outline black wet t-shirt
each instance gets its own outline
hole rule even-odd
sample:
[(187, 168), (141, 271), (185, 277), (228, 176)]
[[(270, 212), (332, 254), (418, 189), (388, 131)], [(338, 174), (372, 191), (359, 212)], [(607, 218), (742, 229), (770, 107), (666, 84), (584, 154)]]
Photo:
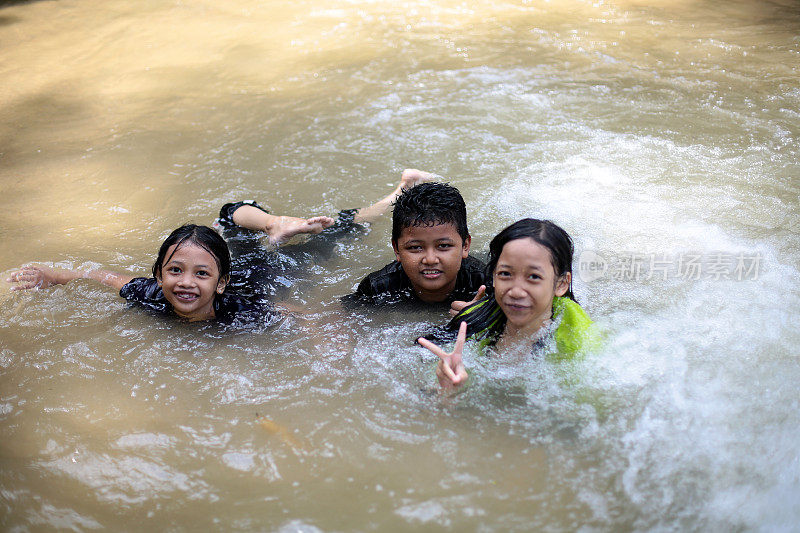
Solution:
[[(381, 304), (390, 304), (404, 302), (420, 302), (407, 275), (399, 262), (395, 260), (380, 270), (370, 274), (361, 281), (355, 293), (345, 298), (345, 302), (357, 302)], [(470, 255), (462, 261), (454, 289), (447, 299), (446, 304), (456, 300), (468, 301), (472, 299), (479, 289), (481, 285), (485, 284), (485, 266), (483, 262)]]
[[(214, 302), (215, 320), (221, 324), (239, 327), (254, 327), (269, 325), (280, 318), (280, 314), (264, 297), (246, 296), (227, 291), (221, 295), (216, 295)], [(121, 288), (120, 295), (130, 303), (161, 314), (174, 314), (173, 308), (164, 296), (163, 292), (156, 279), (139, 277), (133, 279)]]

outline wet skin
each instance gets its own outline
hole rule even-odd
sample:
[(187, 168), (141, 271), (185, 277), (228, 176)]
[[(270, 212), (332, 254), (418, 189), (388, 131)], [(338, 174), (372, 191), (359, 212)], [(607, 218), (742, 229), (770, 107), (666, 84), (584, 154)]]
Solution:
[(510, 241), (504, 245), (493, 274), (495, 298), (507, 318), (506, 330), (503, 336), (534, 335), (550, 320), (552, 313), (552, 304), (554, 296), (564, 296), (569, 286), (570, 274), (557, 278), (550, 251), (530, 238), (523, 238)]
[(213, 302), (216, 294), (222, 294), (226, 285), (226, 280), (220, 278), (219, 268), (213, 255), (201, 247), (193, 244), (184, 243), (175, 251), (175, 244), (169, 248), (166, 254), (167, 262), (163, 264), (160, 275), (157, 279), (166, 299), (172, 306), (176, 314), (190, 321), (207, 320), (215, 317)]
[(471, 240), (471, 236), (462, 241), (453, 223), (425, 226), (415, 226), (404, 228), (397, 241), (393, 245), (396, 257), (411, 282), (418, 297), (424, 302), (440, 302), (447, 299), (455, 287), (457, 276), (460, 269), (462, 260), (468, 256)]

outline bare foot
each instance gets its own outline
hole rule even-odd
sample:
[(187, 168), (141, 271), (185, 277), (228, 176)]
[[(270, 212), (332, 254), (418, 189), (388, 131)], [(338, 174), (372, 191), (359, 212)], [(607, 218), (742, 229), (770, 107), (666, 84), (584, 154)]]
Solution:
[(287, 216), (277, 216), (273, 220), (268, 228), (266, 228), (269, 235), (269, 242), (272, 244), (279, 244), (298, 234), (317, 234), (334, 224), (334, 219), (326, 216), (319, 216), (306, 219)]

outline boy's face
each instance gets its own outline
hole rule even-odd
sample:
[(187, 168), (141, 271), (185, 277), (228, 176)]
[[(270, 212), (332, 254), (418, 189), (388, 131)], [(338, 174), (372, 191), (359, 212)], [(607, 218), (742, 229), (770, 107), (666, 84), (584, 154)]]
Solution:
[(455, 287), (457, 276), (460, 269), (462, 260), (468, 256), (471, 240), (469, 236), (463, 242), (452, 222), (429, 226), (413, 226), (404, 228), (397, 241), (393, 245), (396, 257), (411, 282), (418, 297), (424, 302), (438, 302), (446, 300)]

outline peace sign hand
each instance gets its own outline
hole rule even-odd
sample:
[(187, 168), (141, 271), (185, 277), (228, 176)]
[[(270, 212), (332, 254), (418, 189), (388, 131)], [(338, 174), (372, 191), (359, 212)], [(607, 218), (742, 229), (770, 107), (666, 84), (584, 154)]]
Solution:
[(467, 322), (461, 322), (456, 342), (453, 351), (448, 354), (438, 346), (426, 339), (422, 338), (418, 339), (419, 344), (426, 348), (439, 357), (440, 359), (437, 369), (437, 377), (441, 386), (446, 388), (459, 386), (465, 382), (468, 377), (468, 375), (462, 362), (463, 347), (465, 343), (467, 327)]

